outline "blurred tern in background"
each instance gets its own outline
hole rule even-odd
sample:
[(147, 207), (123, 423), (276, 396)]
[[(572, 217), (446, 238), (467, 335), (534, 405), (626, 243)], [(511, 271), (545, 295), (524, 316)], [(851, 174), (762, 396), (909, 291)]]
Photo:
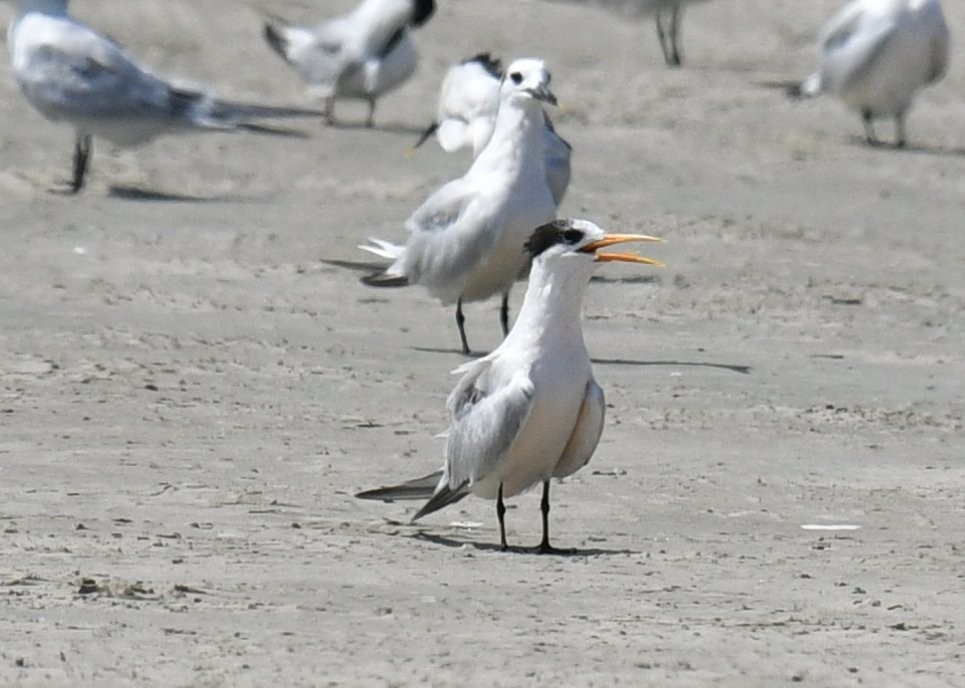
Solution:
[(527, 273), (530, 257), (523, 248), (533, 229), (556, 218), (556, 205), (546, 180), (543, 150), (544, 104), (557, 102), (549, 87), (551, 76), (540, 59), (522, 59), (512, 62), (500, 85), (500, 101), (493, 134), (464, 177), (446, 183), (426, 200), (405, 223), (410, 235), (405, 246), (374, 239), (360, 248), (393, 261), (384, 272), (362, 279), (369, 286), (422, 285), (445, 304), (456, 302), (456, 318), (464, 354), (470, 351), (464, 327), (463, 301), (483, 300), (498, 294), (503, 295), (500, 316), (504, 334), (508, 332), (508, 295), (514, 283)]
[(673, 67), (681, 66), (682, 60), (679, 39), (680, 27), (685, 6), (707, 1), (705, 0), (567, 0), (571, 2), (596, 5), (628, 16), (639, 17), (654, 17), (658, 37), (666, 65)]
[[(452, 66), (447, 72), (440, 91), (437, 119), (428, 127), (410, 150), (414, 151), (434, 134), (441, 147), (447, 152), (453, 152), (465, 147), (471, 148), (474, 157), (478, 156), (492, 135), (499, 103), (499, 91), (502, 75), (502, 64), (488, 53), (482, 53)], [(572, 146), (556, 133), (549, 115), (545, 114), (545, 125), (542, 133), (547, 181), (557, 206), (562, 202), (570, 180)]]
[(271, 47), (297, 71), (308, 84), (311, 94), (325, 99), (325, 118), (330, 123), (334, 122), (334, 106), (337, 98), (364, 99), (369, 107), (366, 126), (372, 127), (377, 99), (404, 83), (415, 71), (418, 59), (408, 28), (424, 25), (435, 11), (435, 0), (365, 0), (349, 14), (331, 19), (315, 27), (291, 26), (276, 17), (266, 22), (264, 35)]
[(533, 263), (523, 304), (512, 330), (498, 348), (485, 357), (464, 364), (452, 372), (463, 375), (446, 401), (451, 418), (443, 470), (397, 486), (361, 492), (356, 497), (389, 501), (400, 499), (429, 499), (412, 518), (416, 520), (472, 494), (496, 501), (502, 549), (507, 549), (504, 501), (542, 482), (542, 539), (537, 551), (543, 553), (557, 552), (550, 544), (548, 524), (550, 479), (569, 476), (587, 464), (596, 448), (603, 429), (605, 410), (604, 393), (593, 377), (590, 359), (584, 342), (581, 323), (581, 302), (595, 268), (599, 262), (618, 261), (660, 265), (658, 261), (628, 253), (607, 253), (601, 249), (617, 244), (636, 241), (661, 241), (653, 237), (631, 234), (608, 234), (593, 223), (585, 220), (558, 220), (536, 228), (525, 245)]
[(890, 117), (895, 119), (895, 146), (902, 147), (905, 143), (904, 121), (913, 99), (920, 89), (940, 79), (947, 70), (949, 58), (949, 33), (939, 0), (853, 0), (839, 11), (824, 28), (819, 37), (821, 60), (819, 69), (802, 84), (791, 90), (791, 96), (813, 96), (829, 92), (861, 115), (868, 144), (878, 144), (873, 127), (874, 118)]
[(29, 103), (48, 119), (72, 124), (76, 134), (71, 192), (77, 193), (83, 186), (92, 150), (92, 137), (102, 138), (122, 147), (138, 146), (162, 135), (195, 131), (249, 130), (266, 133), (290, 134), (254, 124), (253, 119), (314, 116), (318, 114), (308, 110), (233, 103), (215, 99), (208, 91), (174, 85), (143, 67), (119, 45), (69, 16), (67, 12), (68, 0), (19, 0), (16, 16), (8, 30), (8, 45), (16, 80)]

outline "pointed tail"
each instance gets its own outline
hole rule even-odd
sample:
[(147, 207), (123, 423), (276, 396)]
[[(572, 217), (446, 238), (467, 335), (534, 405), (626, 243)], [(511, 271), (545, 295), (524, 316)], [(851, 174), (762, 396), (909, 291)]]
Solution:
[(447, 483), (439, 485), (443, 475), (443, 471), (437, 471), (431, 474), (394, 486), (378, 488), (357, 493), (355, 498), (379, 500), (389, 502), (400, 500), (429, 499), (410, 520), (414, 522), (424, 516), (451, 504), (459, 501), (469, 494), (466, 488), (469, 483), (465, 483), (459, 488), (453, 491)]

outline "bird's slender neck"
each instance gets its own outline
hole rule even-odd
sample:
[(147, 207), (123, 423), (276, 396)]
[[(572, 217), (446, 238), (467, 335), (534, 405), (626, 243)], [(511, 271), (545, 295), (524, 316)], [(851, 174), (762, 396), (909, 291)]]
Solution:
[(478, 156), (477, 161), (484, 165), (490, 164), (514, 162), (519, 165), (533, 157), (543, 159), (537, 153), (539, 138), (536, 134), (543, 118), (542, 106), (535, 99), (522, 102), (502, 102), (498, 109), (492, 135), (490, 139)]
[(576, 256), (555, 257), (556, 266), (548, 266), (544, 261), (537, 259), (532, 266), (524, 301), (508, 339), (528, 339), (530, 344), (556, 343), (557, 344), (571, 342), (584, 347), (581, 322), (582, 301), (594, 268), (594, 261)]

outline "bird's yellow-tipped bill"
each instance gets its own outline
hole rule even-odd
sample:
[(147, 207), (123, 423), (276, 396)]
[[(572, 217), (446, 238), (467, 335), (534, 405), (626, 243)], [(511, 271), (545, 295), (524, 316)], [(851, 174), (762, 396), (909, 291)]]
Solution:
[(605, 262), (614, 261), (640, 263), (660, 267), (665, 266), (662, 262), (651, 258), (630, 253), (597, 253), (598, 249), (622, 243), (637, 242), (662, 243), (662, 239), (648, 235), (630, 234), (607, 234), (601, 239), (583, 247), (582, 252), (593, 253), (597, 261)]

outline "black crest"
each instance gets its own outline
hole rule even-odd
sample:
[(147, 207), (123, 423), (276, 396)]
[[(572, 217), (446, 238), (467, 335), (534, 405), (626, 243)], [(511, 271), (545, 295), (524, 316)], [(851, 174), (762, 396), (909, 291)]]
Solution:
[(462, 64), (466, 64), (476, 62), (480, 64), (488, 73), (497, 78), (501, 78), (503, 69), (499, 58), (495, 58), (488, 52), (483, 52), (462, 61)]
[(415, 0), (413, 12), (413, 16), (410, 22), (412, 26), (417, 27), (421, 26), (428, 21), (433, 14), (436, 8), (434, 0)]
[(548, 249), (558, 244), (577, 244), (585, 238), (585, 234), (581, 231), (574, 228), (570, 220), (558, 219), (536, 228), (525, 244), (525, 248), (534, 259)]

